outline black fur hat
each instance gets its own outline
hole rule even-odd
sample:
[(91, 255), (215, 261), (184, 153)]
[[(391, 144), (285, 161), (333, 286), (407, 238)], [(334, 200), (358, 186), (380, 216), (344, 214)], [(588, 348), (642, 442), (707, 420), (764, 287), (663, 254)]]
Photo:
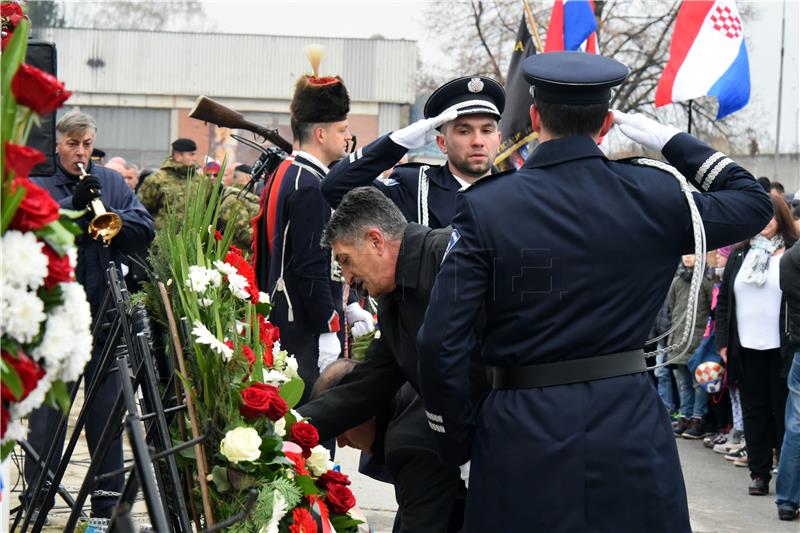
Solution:
[(347, 90), (339, 76), (333, 77), (317, 77), (309, 75), (303, 75), (297, 80), (294, 95), (290, 107), (292, 117), (296, 122), (314, 123), (338, 122), (346, 119), (349, 112), (350, 99)]

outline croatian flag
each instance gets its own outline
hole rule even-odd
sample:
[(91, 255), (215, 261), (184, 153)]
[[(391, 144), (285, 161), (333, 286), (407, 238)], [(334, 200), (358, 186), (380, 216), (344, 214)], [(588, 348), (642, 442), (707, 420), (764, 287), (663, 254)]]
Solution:
[(744, 107), (750, 99), (750, 78), (748, 57), (744, 39), (742, 22), (734, 0), (717, 0), (713, 1), (683, 1), (677, 16), (670, 51), (670, 57), (657, 86), (655, 101), (657, 107), (706, 95), (715, 96), (719, 101), (718, 120)]
[(594, 4), (592, 0), (556, 0), (553, 7), (547, 33), (544, 52), (559, 51), (572, 51), (581, 50), (597, 54), (595, 31), (597, 27), (597, 22), (594, 15)]

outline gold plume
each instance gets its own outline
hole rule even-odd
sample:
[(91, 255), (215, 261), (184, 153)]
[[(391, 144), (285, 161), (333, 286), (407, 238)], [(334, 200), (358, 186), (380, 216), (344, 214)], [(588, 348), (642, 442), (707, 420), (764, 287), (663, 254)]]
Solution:
[(317, 44), (313, 44), (306, 47), (306, 54), (311, 64), (315, 78), (319, 78), (319, 68), (321, 61), (324, 48), (322, 45)]

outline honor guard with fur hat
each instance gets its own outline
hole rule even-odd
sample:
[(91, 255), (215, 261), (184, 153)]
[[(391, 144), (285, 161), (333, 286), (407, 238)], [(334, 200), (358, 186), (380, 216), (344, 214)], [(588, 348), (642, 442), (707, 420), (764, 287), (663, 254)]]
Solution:
[[(670, 420), (645, 369), (643, 348), (682, 255), (738, 242), (759, 232), (771, 220), (771, 202), (747, 170), (690, 135), (645, 117), (609, 111), (610, 90), (624, 81), (629, 69), (613, 59), (581, 52), (555, 52), (531, 56), (522, 64), (526, 79), (533, 86), (532, 125), (541, 142), (520, 169), (499, 179), (488, 176), (458, 196), (452, 234), (418, 338), (421, 387), (429, 426), (436, 435), (444, 457), (460, 465), (469, 483), (464, 531), (690, 532), (685, 486)], [(616, 122), (626, 136), (662, 154), (670, 164), (648, 159), (608, 160), (596, 143)], [(493, 389), (473, 414), (468, 373), (470, 358), (477, 353), (492, 370)], [(473, 324), (485, 309), (486, 329), (476, 335)], [(687, 181), (700, 191), (691, 193)]]
[[(395, 131), (352, 153), (334, 166), (322, 187), (323, 193), (334, 209), (346, 193), (356, 187), (374, 184), (400, 208), (407, 220), (436, 228), (448, 226), (455, 212), (455, 200), (457, 192), (492, 172), (492, 167), (500, 142), (498, 123), (505, 104), (504, 88), (490, 77), (468, 76), (449, 81), (437, 89), (425, 103), (424, 118), (405, 128)], [(434, 135), (439, 148), (447, 157), (447, 162), (440, 166), (413, 164), (396, 165), (410, 149), (420, 148), (428, 143)], [(375, 179), (383, 172), (394, 167), (389, 177)]]
[(314, 47), (308, 50), (315, 74), (301, 76), (297, 81), (291, 105), (291, 125), (296, 149), (281, 164), (269, 180), (262, 194), (261, 207), (254, 226), (255, 265), (260, 287), (271, 295), (273, 303), (270, 320), (281, 329), (281, 344), (298, 359), (299, 373), (306, 385), (302, 401), (306, 400), (321, 370), (338, 358), (342, 350), (341, 338), (345, 316), (354, 329), (366, 333), (374, 328), (371, 315), (355, 303), (345, 306), (343, 295), (344, 286), (341, 271), (333, 260), (331, 252), (320, 247), (322, 232), (331, 215), (331, 208), (321, 193), (321, 186), (328, 173), (328, 165), (345, 156), (346, 148), (352, 137), (347, 119), (350, 101), (346, 87), (340, 77), (321, 77), (317, 74), (322, 48)]

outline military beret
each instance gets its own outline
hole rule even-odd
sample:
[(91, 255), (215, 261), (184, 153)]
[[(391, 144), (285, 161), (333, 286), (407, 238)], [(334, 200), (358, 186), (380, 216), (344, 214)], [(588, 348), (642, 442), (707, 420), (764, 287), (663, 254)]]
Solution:
[(629, 69), (623, 64), (611, 58), (585, 52), (571, 51), (561, 51), (533, 55), (524, 60), (522, 64), (523, 75), (527, 82), (533, 86), (534, 95), (537, 100), (557, 104), (586, 105), (609, 102), (611, 94), (611, 88), (620, 85), (629, 74)]
[(178, 138), (171, 145), (174, 152), (189, 152), (196, 151), (197, 147), (196, 143), (192, 140), (187, 138)]
[(482, 76), (467, 76), (452, 80), (444, 84), (434, 91), (428, 99), (424, 107), (424, 118), (431, 118), (451, 109), (457, 110), (459, 116), (474, 114), (489, 114), (494, 116), (499, 120), (503, 111), (505, 103), (505, 92), (503, 87), (496, 81), (490, 78)]

